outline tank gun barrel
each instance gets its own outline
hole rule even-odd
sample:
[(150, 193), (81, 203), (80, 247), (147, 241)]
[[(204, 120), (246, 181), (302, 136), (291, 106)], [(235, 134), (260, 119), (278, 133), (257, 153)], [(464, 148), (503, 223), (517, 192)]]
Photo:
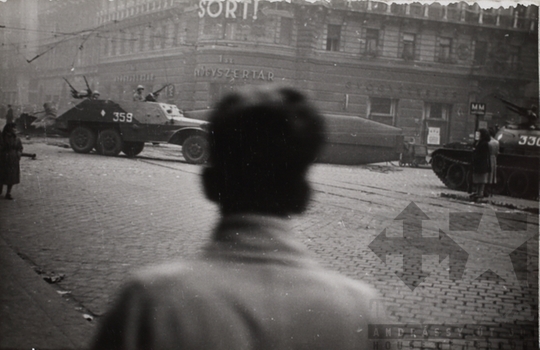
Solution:
[(499, 96), (495, 96), (495, 98), (499, 100), (505, 104), (507, 109), (520, 115), (526, 118), (530, 124), (535, 124), (538, 120), (536, 105), (531, 108), (525, 108), (517, 105), (511, 102), (510, 102)]
[(499, 96), (495, 96), (495, 98), (499, 100), (505, 104), (508, 109), (517, 113), (524, 116), (527, 111), (527, 109), (514, 104), (507, 100)]

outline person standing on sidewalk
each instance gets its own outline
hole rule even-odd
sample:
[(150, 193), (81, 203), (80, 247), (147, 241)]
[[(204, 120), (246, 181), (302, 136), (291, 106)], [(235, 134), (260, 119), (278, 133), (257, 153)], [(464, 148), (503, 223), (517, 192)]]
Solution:
[(490, 155), (490, 171), (488, 181), (488, 187), (487, 192), (490, 197), (493, 192), (495, 186), (497, 182), (497, 157), (499, 153), (499, 141), (495, 139), (496, 132), (494, 128), (490, 128), (489, 131), (490, 136), (490, 140), (488, 144)]
[(6, 124), (13, 123), (14, 121), (14, 115), (12, 107), (9, 103), (8, 105), (8, 109), (6, 115)]
[(473, 172), (472, 177), (472, 181), (475, 187), (475, 192), (471, 196), (472, 199), (484, 198), (484, 194), (485, 184), (488, 183), (490, 170), (491, 170), (490, 161), (490, 153), (489, 146), (490, 136), (487, 129), (482, 128), (478, 130), (479, 139), (474, 148), (472, 156), (472, 168)]
[(8, 186), (5, 198), (9, 200), (13, 199), (11, 193), (13, 185), (20, 183), (20, 160), (22, 156), (23, 148), (21, 140), (16, 134), (16, 123), (10, 123), (5, 125), (2, 133), (2, 137), (0, 141), (0, 195), (2, 194), (4, 185)]
[(202, 179), (206, 197), (220, 206), (221, 218), (199, 260), (161, 266), (141, 272), (127, 283), (116, 302), (101, 324), (92, 348), (99, 349), (369, 349), (368, 324), (383, 323), (370, 307), (376, 300), (376, 292), (366, 284), (340, 275), (320, 267), (310, 258), (306, 248), (294, 240), (290, 229), (290, 215), (302, 213), (308, 206), (311, 190), (306, 176), (323, 143), (323, 119), (302, 94), (292, 88), (274, 87), (258, 88), (250, 87), (227, 95), (217, 105), (211, 116), (209, 137), (210, 149), (209, 166), (203, 169)]

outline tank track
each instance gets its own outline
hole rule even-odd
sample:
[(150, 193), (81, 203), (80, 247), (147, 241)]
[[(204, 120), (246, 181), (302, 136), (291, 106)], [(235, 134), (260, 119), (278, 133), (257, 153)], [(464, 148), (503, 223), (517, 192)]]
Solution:
[[(432, 163), (432, 170), (445, 186), (453, 190), (462, 191), (467, 191), (469, 188), (469, 181), (470, 163), (441, 154), (437, 154), (433, 156)], [(515, 166), (509, 166), (504, 164), (500, 164), (496, 167), (498, 171), (504, 172), (505, 176), (505, 182), (509, 179), (507, 178), (511, 173), (522, 172), (528, 177), (530, 183), (528, 186), (528, 190), (522, 195), (514, 195), (513, 197), (538, 200), (539, 199), (538, 188), (538, 172), (531, 168)], [(448, 170), (452, 164), (459, 164), (465, 166), (466, 177), (460, 186), (455, 186), (447, 177)], [(433, 160), (437, 157), (444, 160), (444, 166), (440, 171), (436, 171), (433, 168)], [(508, 185), (506, 183), (503, 195), (508, 195), (512, 196), (509, 192)]]

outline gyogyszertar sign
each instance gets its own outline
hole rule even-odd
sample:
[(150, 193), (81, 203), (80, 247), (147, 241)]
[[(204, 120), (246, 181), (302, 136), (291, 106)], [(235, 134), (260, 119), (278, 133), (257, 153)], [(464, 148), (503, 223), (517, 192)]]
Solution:
[(238, 69), (227, 68), (217, 67), (207, 67), (203, 66), (200, 68), (196, 68), (194, 72), (195, 77), (208, 77), (213, 78), (236, 79), (246, 79), (255, 80), (274, 81), (274, 73), (271, 71), (260, 70)]

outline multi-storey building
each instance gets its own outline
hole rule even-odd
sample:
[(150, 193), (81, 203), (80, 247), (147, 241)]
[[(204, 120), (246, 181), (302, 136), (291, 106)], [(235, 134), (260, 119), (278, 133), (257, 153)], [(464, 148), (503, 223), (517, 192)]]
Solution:
[[(241, 85), (277, 82), (298, 87), (309, 93), (325, 113), (360, 116), (402, 128), (405, 134), (416, 142), (436, 145), (469, 137), (475, 126), (475, 119), (469, 113), (470, 102), (487, 103), (487, 112), (481, 125), (503, 124), (512, 116), (495, 96), (501, 96), (527, 107), (538, 101), (538, 6), (483, 9), (463, 2), (447, 5), (391, 4), (373, 1), (350, 1), (338, 0), (314, 2), (301, 0), (286, 1), (242, 0), (71, 0), (71, 2), (50, 2), (40, 14), (39, 23), (57, 23), (54, 30), (72, 35), (50, 39), (42, 45), (43, 57), (35, 61), (36, 70), (29, 93), (33, 101), (55, 100), (62, 106), (70, 102), (69, 89), (61, 77), (66, 77), (79, 88), (84, 88), (83, 75), (104, 99), (130, 99), (136, 85), (143, 84), (149, 92), (170, 83), (160, 98), (188, 110), (209, 107), (224, 93)], [(65, 21), (54, 21), (60, 14)]]

